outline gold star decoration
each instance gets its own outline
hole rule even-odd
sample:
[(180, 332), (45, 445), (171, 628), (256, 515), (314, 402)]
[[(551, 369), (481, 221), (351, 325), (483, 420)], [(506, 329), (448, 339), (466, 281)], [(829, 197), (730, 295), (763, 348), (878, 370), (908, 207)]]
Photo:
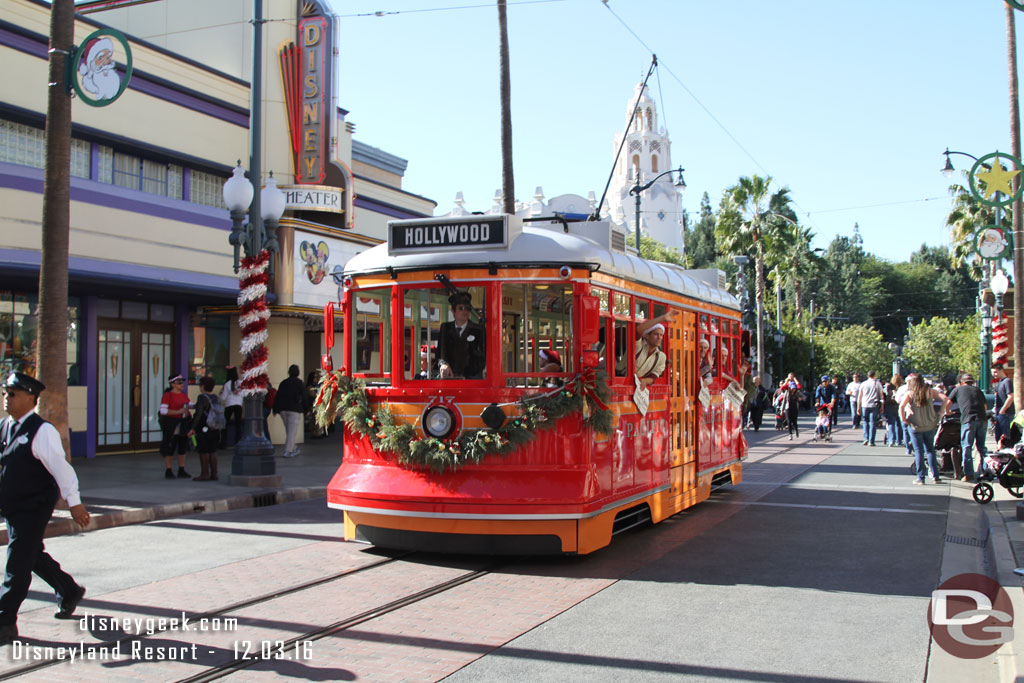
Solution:
[(1001, 192), (1008, 196), (1012, 196), (1013, 192), (1011, 183), (1014, 177), (1020, 173), (1020, 170), (1006, 171), (999, 162), (999, 157), (995, 156), (991, 169), (981, 172), (975, 174), (976, 179), (986, 184), (984, 195), (988, 199), (996, 192)]

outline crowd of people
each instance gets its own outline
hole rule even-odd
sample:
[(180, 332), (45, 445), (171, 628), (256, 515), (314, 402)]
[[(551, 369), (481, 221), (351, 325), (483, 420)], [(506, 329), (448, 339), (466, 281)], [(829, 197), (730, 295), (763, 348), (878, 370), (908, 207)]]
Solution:
[[(987, 453), (986, 440), (989, 422), (989, 411), (986, 398), (969, 373), (961, 373), (954, 386), (912, 372), (905, 378), (896, 372), (886, 381), (879, 378), (874, 370), (865, 375), (855, 372), (848, 383), (840, 376), (822, 375), (813, 390), (806, 390), (801, 380), (791, 373), (770, 393), (761, 385), (760, 378), (753, 378), (746, 387), (748, 398), (744, 414), (744, 427), (758, 432), (762, 425), (764, 412), (770, 408), (774, 411), (777, 430), (788, 430), (790, 440), (799, 437), (799, 412), (803, 406), (815, 410), (815, 438), (829, 438), (841, 414), (850, 414), (850, 428), (861, 430), (862, 446), (874, 447), (879, 439), (889, 448), (902, 448), (915, 457), (917, 476), (914, 483), (923, 485), (927, 473), (935, 483), (941, 482), (935, 444), (940, 425), (951, 425), (943, 433), (959, 429), (952, 443), (959, 447), (959, 459), (954, 465), (955, 476), (965, 481), (975, 480), (984, 469), (981, 463), (975, 468), (974, 451), (983, 464)], [(994, 414), (996, 443), (1009, 434), (1014, 415), (1012, 375), (1005, 366), (997, 365), (993, 368), (995, 399)]]

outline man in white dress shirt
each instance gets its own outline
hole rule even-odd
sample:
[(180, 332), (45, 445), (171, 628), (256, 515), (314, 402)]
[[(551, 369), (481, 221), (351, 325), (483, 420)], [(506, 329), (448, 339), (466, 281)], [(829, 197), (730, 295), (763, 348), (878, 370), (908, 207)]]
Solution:
[(90, 516), (80, 499), (77, 476), (66, 459), (60, 437), (55, 427), (35, 413), (39, 395), (46, 387), (39, 381), (25, 373), (13, 372), (4, 382), (4, 407), (9, 416), (0, 422), (0, 513), (5, 518), (8, 534), (6, 573), (0, 589), (0, 645), (8, 644), (18, 638), (17, 613), (28, 592), (33, 571), (54, 589), (59, 604), (54, 618), (70, 620), (86, 589), (77, 584), (44, 549), (43, 538), (58, 498), (62, 497), (67, 501), (74, 521), (83, 527), (89, 524)]

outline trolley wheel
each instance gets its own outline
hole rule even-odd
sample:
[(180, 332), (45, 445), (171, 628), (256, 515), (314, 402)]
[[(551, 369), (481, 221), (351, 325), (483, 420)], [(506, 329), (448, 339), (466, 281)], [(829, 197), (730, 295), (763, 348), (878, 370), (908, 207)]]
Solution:
[(992, 500), (994, 493), (992, 486), (986, 482), (980, 482), (974, 486), (972, 494), (975, 501), (980, 504), (986, 504)]

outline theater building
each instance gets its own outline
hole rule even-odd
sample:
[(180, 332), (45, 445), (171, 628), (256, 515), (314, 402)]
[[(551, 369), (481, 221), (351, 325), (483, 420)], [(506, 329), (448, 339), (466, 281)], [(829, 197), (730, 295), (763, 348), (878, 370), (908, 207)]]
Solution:
[[(120, 7), (110, 1), (80, 4), (75, 24), (77, 96), (72, 103), (71, 184), (68, 332), (69, 413), (73, 456), (150, 451), (160, 439), (156, 412), (169, 372), (188, 372), (192, 394), (196, 378), (207, 373), (223, 382), (226, 366), (241, 364), (236, 311), (238, 283), (232, 268), (231, 221), (220, 192), (238, 158), (248, 167), (252, 70), (252, 2), (160, 1)], [(293, 362), (306, 374), (320, 365), (323, 304), (337, 298), (338, 285), (332, 276), (351, 256), (383, 240), (388, 219), (432, 216), (436, 203), (401, 188), (406, 160), (353, 138), (354, 126), (338, 103), (335, 49), (336, 17), (319, 1), (266, 0), (262, 54), (262, 185), (270, 171), (288, 199), (278, 233), (281, 249), (274, 261), (269, 346), (271, 383), (280, 382)], [(44, 138), (50, 5), (40, 0), (6, 0), (0, 4), (0, 55), (6, 68), (0, 95), (0, 374), (20, 370), (34, 373), (45, 149)], [(271, 440), (283, 442), (281, 421), (271, 420)], [(126, 79), (122, 94), (103, 106), (91, 106), (113, 94)], [(101, 5), (116, 8), (87, 14)]]

